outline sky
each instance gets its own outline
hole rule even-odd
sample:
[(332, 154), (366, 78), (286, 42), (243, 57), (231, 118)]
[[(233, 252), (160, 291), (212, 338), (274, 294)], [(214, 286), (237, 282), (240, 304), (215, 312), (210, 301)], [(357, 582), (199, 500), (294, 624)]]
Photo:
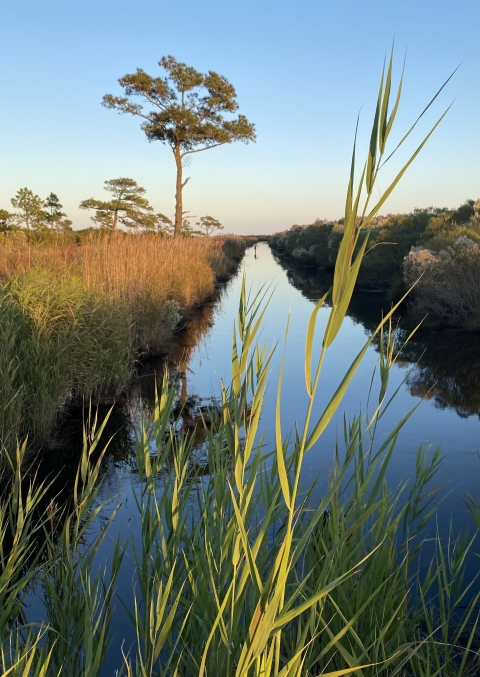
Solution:
[(213, 70), (225, 76), (236, 88), (240, 112), (256, 125), (257, 141), (253, 144), (236, 143), (196, 154), (185, 175), (192, 177), (184, 191), (184, 208), (194, 215), (211, 215), (220, 220), (228, 233), (273, 233), (320, 218), (336, 219), (343, 215), (355, 124), (360, 110), (358, 145), (359, 167), (365, 158), (383, 61), (395, 40), (395, 82), (399, 78), (406, 49), (407, 53), (402, 101), (391, 137), (393, 144), (400, 139), (455, 68), (460, 68), (422, 119), (409, 140), (379, 174), (378, 192), (384, 190), (445, 109), (453, 102), (449, 112), (381, 211), (404, 212), (429, 205), (455, 207), (467, 199), (480, 197), (480, 96), (479, 3), (475, 0), (405, 0), (399, 2), (372, 0), (221, 1), (85, 0), (74, 2), (54, 0), (11, 0), (0, 9), (2, 27), (0, 85), (4, 100), (0, 109), (0, 208), (9, 209), (17, 189), (26, 186), (42, 197), (56, 192), (75, 228), (91, 226), (88, 213), (78, 209), (79, 202), (90, 197), (104, 198), (103, 181), (128, 176), (144, 187), (155, 211), (174, 216), (175, 166), (170, 148), (158, 142), (148, 143), (137, 119), (101, 107), (103, 94), (122, 95), (117, 79), (140, 68), (155, 76), (163, 74), (157, 63), (166, 54), (203, 72)]

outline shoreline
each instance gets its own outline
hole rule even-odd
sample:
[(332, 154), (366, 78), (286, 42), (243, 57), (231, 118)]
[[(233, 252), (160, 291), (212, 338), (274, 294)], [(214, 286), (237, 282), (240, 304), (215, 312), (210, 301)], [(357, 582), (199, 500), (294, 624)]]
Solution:
[(5, 376), (0, 403), (0, 436), (3, 447), (0, 457), (0, 474), (12, 465), (17, 441), (28, 439), (29, 457), (42, 450), (58, 448), (58, 429), (70, 412), (92, 406), (121, 406), (143, 362), (175, 351), (175, 337), (193, 322), (202, 309), (218, 298), (222, 286), (238, 272), (247, 244), (240, 238), (188, 238), (180, 242), (141, 235), (134, 238), (112, 238), (80, 247), (69, 242), (39, 245), (27, 253), (22, 245), (1, 250), (2, 278), (0, 282), (0, 310), (4, 319), (0, 339), (0, 366)]

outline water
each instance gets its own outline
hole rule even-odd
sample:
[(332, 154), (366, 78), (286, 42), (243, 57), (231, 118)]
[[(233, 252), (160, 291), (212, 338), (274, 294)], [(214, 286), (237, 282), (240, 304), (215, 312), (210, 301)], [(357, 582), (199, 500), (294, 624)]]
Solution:
[[(468, 493), (479, 495), (480, 462), (478, 455), (480, 448), (480, 342), (477, 336), (438, 332), (425, 334), (413, 341), (391, 372), (389, 392), (400, 391), (378, 427), (378, 440), (385, 438), (402, 417), (414, 407), (420, 404), (400, 435), (390, 469), (389, 480), (393, 487), (412, 474), (419, 443), (441, 445), (444, 461), (436, 481), (451, 492), (440, 507), (440, 518), (448, 522), (451, 518), (456, 527), (462, 526), (468, 514), (462, 498)], [(247, 251), (243, 266), (249, 288), (255, 291), (263, 285), (272, 285), (274, 292), (266, 314), (260, 339), (269, 348), (278, 344), (272, 364), (269, 390), (263, 416), (264, 428), (273, 430), (276, 386), (287, 319), (290, 314), (282, 399), (282, 425), (285, 432), (292, 429), (295, 422), (302, 422), (307, 406), (304, 372), (304, 346), (306, 329), (314, 304), (325, 290), (307, 281), (305, 295), (298, 289), (298, 281), (276, 262), (267, 244), (259, 244), (256, 259), (252, 248)], [(213, 329), (193, 351), (188, 363), (187, 388), (189, 393), (203, 396), (218, 393), (221, 377), (228, 381), (231, 367), (231, 342), (233, 322), (237, 312), (241, 280), (240, 275), (230, 285), (215, 313)], [(352, 315), (347, 318), (335, 342), (328, 351), (315, 410), (318, 417), (381, 315), (379, 303), (362, 303), (355, 299), (352, 305)], [(337, 415), (319, 444), (308, 453), (305, 465), (305, 472), (313, 478), (322, 467), (329, 468), (337, 435), (342, 436), (343, 414), (348, 418), (366, 411), (370, 381), (379, 357), (375, 346), (370, 346)], [(324, 308), (318, 315), (315, 345), (318, 351), (330, 309)], [(378, 392), (378, 381), (372, 400)]]
[[(478, 455), (480, 444), (480, 342), (478, 337), (440, 332), (417, 335), (391, 370), (389, 392), (399, 391), (378, 427), (377, 444), (381, 443), (405, 414), (419, 405), (401, 432), (389, 469), (388, 481), (393, 488), (413, 475), (418, 444), (441, 445), (444, 461), (434, 483), (443, 485), (444, 499), (438, 508), (438, 523), (445, 534), (451, 521), (456, 532), (471, 523), (464, 501), (467, 492), (479, 498), (480, 461)], [(262, 420), (267, 442), (272, 441), (277, 382), (287, 321), (290, 317), (282, 395), (282, 427), (285, 434), (298, 422), (302, 426), (308, 402), (304, 374), (304, 348), (306, 328), (315, 303), (325, 290), (321, 276), (308, 271), (286, 270), (276, 261), (267, 244), (259, 244), (256, 251), (248, 249), (242, 266), (249, 289), (254, 293), (264, 284), (274, 291), (263, 324), (260, 341), (275, 350)], [(221, 379), (229, 383), (233, 324), (237, 313), (241, 282), (240, 275), (227, 285), (219, 300), (206, 307), (180, 337), (171, 360), (184, 375), (178, 388), (181, 401), (196, 405), (219, 394)], [(129, 394), (125, 411), (116, 410), (109, 423), (110, 431), (117, 432), (106, 460), (100, 497), (102, 501), (114, 500), (99, 516), (98, 529), (117, 503), (121, 503), (112, 537), (117, 529), (137, 543), (139, 537), (132, 488), (139, 480), (128, 461), (134, 429), (138, 426), (143, 411), (152, 407), (154, 384), (160, 382), (165, 363), (151, 360), (144, 368)], [(323, 469), (313, 500), (322, 494), (337, 439), (342, 440), (344, 414), (348, 419), (374, 409), (379, 387), (378, 378), (374, 381), (372, 404), (368, 405), (368, 391), (380, 355), (373, 344), (368, 350), (335, 417), (318, 444), (309, 451), (305, 460), (303, 481), (307, 484)], [(319, 416), (381, 315), (379, 302), (371, 296), (356, 297), (335, 343), (328, 350), (312, 421)], [(119, 590), (130, 591), (134, 574), (130, 549), (117, 584)], [(134, 639), (123, 611), (118, 606), (113, 623), (128, 646)], [(120, 665), (119, 647), (115, 641), (109, 652), (104, 674), (109, 675)], [(329, 312), (327, 307), (318, 313), (315, 347), (317, 356)], [(65, 434), (78, 435), (78, 421), (71, 420)], [(99, 555), (105, 560), (109, 555), (108, 540)], [(57, 455), (58, 468), (66, 460)]]

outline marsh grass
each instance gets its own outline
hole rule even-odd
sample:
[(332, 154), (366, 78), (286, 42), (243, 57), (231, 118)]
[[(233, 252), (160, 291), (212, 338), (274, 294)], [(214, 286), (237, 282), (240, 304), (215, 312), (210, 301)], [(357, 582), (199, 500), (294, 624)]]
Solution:
[[(386, 477), (398, 436), (409, 417), (408, 413), (384, 439), (378, 439), (377, 425), (388, 407), (389, 372), (396, 359), (389, 312), (363, 347), (319, 416), (314, 405), (325, 358), (342, 325), (367, 241), (362, 242), (357, 259), (352, 258), (360, 233), (356, 214), (362, 185), (353, 201), (353, 161), (343, 239), (337, 262), (330, 313), (318, 361), (312, 361), (316, 320), (323, 298), (313, 311), (307, 331), (305, 353), (305, 385), (309, 400), (305, 416), (291, 435), (282, 430), (282, 369), (278, 383), (274, 443), (266, 444), (261, 422), (272, 352), (257, 342), (269, 293), (248, 294), (244, 281), (233, 338), (231, 383), (222, 385), (221, 414), (204, 417), (208, 474), (200, 473), (191, 460), (195, 433), (179, 432), (172, 422), (176, 394), (166, 375), (151, 418), (143, 421), (135, 446), (135, 466), (141, 482), (133, 486), (140, 537), (130, 544), (118, 536), (107, 572), (103, 569), (101, 543), (108, 535), (113, 516), (99, 532), (91, 529), (102, 507), (97, 501), (101, 457), (94, 457), (99, 434), (86, 435), (70, 511), (53, 506), (38, 518), (34, 511), (47, 487), (21, 475), (23, 450), (18, 450), (12, 479), (0, 505), (0, 532), (11, 537), (2, 541), (0, 580), (0, 637), (4, 675), (100, 675), (104, 663), (112, 606), (116, 597), (123, 603), (135, 633), (134, 644), (126, 646), (117, 627), (117, 674), (132, 677), (302, 677), (378, 676), (467, 677), (478, 674), (478, 587), (475, 580), (465, 580), (465, 563), (475, 543), (453, 537), (434, 541), (435, 556), (424, 557), (423, 529), (436, 515), (436, 491), (432, 485), (440, 460), (439, 450), (418, 449), (414, 478), (400, 487), (389, 489)], [(380, 361), (370, 400), (378, 394), (370, 414), (344, 421), (343, 438), (334, 453), (324, 496), (314, 501), (314, 486), (305, 487), (301, 481), (304, 456), (317, 442), (341, 405), (344, 393), (374, 336), (379, 337)], [(391, 62), (382, 83), (365, 174), (368, 204), (377, 170), (376, 143), (380, 137), (381, 153), (391, 125), (387, 115)], [(132, 547), (135, 571), (131, 592), (116, 589), (125, 548)], [(28, 588), (44, 598), (45, 615), (40, 625), (32, 623), (24, 603)], [(44, 533), (44, 544), (29, 552), (32, 535)], [(471, 514), (480, 524), (479, 505), (469, 498)]]
[[(465, 580), (465, 563), (474, 543), (452, 537), (435, 541), (435, 556), (423, 557), (422, 532), (436, 514), (434, 476), (441, 460), (439, 451), (418, 448), (415, 478), (391, 491), (385, 480), (397, 437), (408, 416), (384, 439), (378, 439), (376, 424), (381, 412), (370, 418), (358, 417), (345, 424), (343, 438), (333, 458), (324, 497), (314, 502), (314, 486), (301, 488), (295, 481), (302, 469), (301, 438), (277, 438), (282, 453), (265, 444), (259, 423), (266, 391), (270, 353), (255, 344), (261, 314), (245, 295), (233, 369), (237, 387), (223, 388), (221, 420), (213, 415), (205, 426), (208, 475), (200, 474), (191, 461), (195, 434), (179, 434), (171, 419), (177, 396), (166, 375), (151, 419), (143, 422), (135, 447), (136, 472), (143, 482), (135, 484), (136, 518), (141, 535), (132, 543), (117, 536), (108, 568), (102, 563), (101, 544), (109, 535), (116, 511), (101, 529), (92, 529), (103, 506), (97, 500), (102, 455), (97, 448), (101, 430), (86, 436), (69, 513), (54, 505), (39, 515), (37, 508), (48, 488), (22, 478), (20, 450), (13, 479), (0, 504), (0, 526), (5, 535), (1, 553), (0, 604), (4, 671), (16, 665), (11, 674), (27, 676), (34, 665), (43, 665), (45, 675), (69, 674), (93, 677), (103, 672), (113, 607), (124, 604), (137, 639), (133, 645), (122, 645), (121, 629), (115, 628), (119, 676), (290, 675), (305, 677), (320, 675), (411, 675), (468, 677), (478, 670), (478, 587), (475, 580)], [(135, 573), (131, 592), (117, 585), (123, 555), (131, 547)], [(44, 599), (43, 621), (30, 619), (24, 602), (27, 591)], [(385, 398), (385, 382), (378, 378), (378, 395)], [(388, 364), (388, 348), (381, 359)], [(478, 506), (470, 505), (478, 520)], [(29, 548), (33, 538), (38, 549)]]
[(4, 449), (14, 451), (17, 442), (28, 436), (31, 444), (45, 443), (52, 436), (58, 413), (71, 403), (120, 394), (132, 376), (134, 361), (140, 354), (158, 354), (169, 349), (173, 330), (181, 318), (211, 295), (217, 279), (224, 278), (243, 251), (242, 241), (216, 238), (191, 238), (180, 241), (146, 234), (124, 235), (116, 237), (99, 236), (80, 246), (63, 237), (44, 243), (3, 236), (0, 245), (0, 311), (2, 318), (0, 329), (0, 376), (2, 383), (0, 398), (0, 439)]

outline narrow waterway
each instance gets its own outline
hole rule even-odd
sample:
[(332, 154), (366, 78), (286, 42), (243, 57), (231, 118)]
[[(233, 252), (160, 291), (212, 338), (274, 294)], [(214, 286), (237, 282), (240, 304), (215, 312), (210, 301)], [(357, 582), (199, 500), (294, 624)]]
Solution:
[[(439, 509), (439, 517), (448, 523), (452, 519), (455, 527), (461, 527), (469, 517), (463, 499), (467, 492), (478, 497), (480, 485), (480, 342), (477, 336), (449, 332), (425, 333), (415, 337), (392, 368), (389, 387), (390, 394), (398, 392), (379, 424), (377, 432), (378, 444), (386, 437), (407, 412), (419, 405), (401, 432), (390, 468), (389, 482), (394, 487), (413, 473), (418, 445), (441, 445), (444, 460), (435, 482), (444, 485), (446, 495)], [(276, 388), (283, 348), (285, 329), (290, 315), (282, 396), (282, 425), (285, 432), (293, 429), (295, 422), (302, 424), (307, 405), (304, 372), (304, 352), (306, 328), (315, 302), (325, 290), (317, 287), (305, 275), (302, 286), (298, 275), (286, 270), (276, 261), (266, 243), (247, 250), (242, 271), (252, 292), (270, 284), (273, 294), (266, 313), (260, 339), (269, 349), (277, 346), (272, 364), (269, 391), (263, 416), (263, 427), (273, 433)], [(233, 322), (237, 316), (242, 274), (231, 282), (216, 306), (212, 308), (207, 323), (201, 319), (197, 345), (189, 345), (182, 369), (185, 374), (184, 387), (188, 396), (202, 398), (218, 395), (221, 380), (230, 381)], [(315, 411), (320, 414), (381, 315), (381, 307), (369, 298), (363, 303), (356, 298), (337, 339), (328, 352), (322, 375)], [(379, 356), (376, 346), (371, 345), (334, 420), (317, 446), (309, 452), (305, 465), (305, 472), (314, 479), (322, 467), (328, 470), (337, 438), (343, 437), (343, 418), (373, 411), (378, 400), (378, 377), (374, 382), (370, 406), (368, 398), (372, 375), (377, 367)], [(329, 308), (323, 308), (318, 315), (315, 345), (318, 352), (329, 312)]]
[[(438, 508), (438, 525), (446, 533), (451, 522), (455, 532), (470, 525), (470, 516), (463, 500), (467, 493), (479, 498), (480, 461), (478, 454), (480, 447), (480, 346), (477, 337), (466, 338), (456, 334), (442, 335), (438, 333), (415, 338), (391, 370), (389, 393), (398, 392), (379, 423), (375, 442), (378, 446), (409, 411), (419, 405), (401, 431), (390, 466), (388, 481), (393, 489), (413, 475), (418, 445), (441, 445), (444, 462), (433, 484), (442, 486), (443, 499)], [(268, 349), (275, 348), (262, 422), (267, 444), (273, 439), (275, 400), (286, 325), (290, 316), (282, 394), (282, 427), (285, 434), (293, 429), (296, 421), (301, 427), (307, 408), (304, 368), (305, 333), (312, 310), (322, 291), (312, 275), (285, 269), (275, 259), (268, 245), (263, 243), (247, 250), (239, 275), (228, 284), (215, 302), (203, 309), (180, 337), (170, 363), (181, 375), (178, 382), (179, 398), (193, 409), (219, 395), (221, 379), (230, 382), (233, 323), (236, 318), (243, 274), (252, 293), (265, 285), (273, 291), (259, 339)], [(99, 558), (108, 561), (110, 544), (118, 531), (138, 545), (140, 539), (132, 489), (140, 481), (129, 458), (142, 415), (152, 407), (156, 383), (160, 384), (165, 362), (160, 360), (147, 363), (130, 391), (125, 409), (114, 411), (109, 422), (109, 432), (114, 434), (104, 467), (100, 501), (108, 503), (97, 517), (99, 529), (119, 502), (120, 506), (112, 533), (102, 546)], [(341, 445), (343, 438), (343, 419), (373, 412), (378, 401), (379, 380), (376, 374), (369, 404), (369, 390), (380, 355), (373, 344), (368, 350), (334, 419), (319, 442), (306, 456), (303, 481), (308, 485), (323, 470), (318, 481), (316, 498), (322, 494), (337, 441)], [(329, 349), (322, 374), (314, 416), (319, 416), (381, 315), (381, 308), (369, 299), (364, 305), (356, 299), (334, 344)], [(113, 620), (114, 637), (104, 674), (111, 675), (121, 659), (119, 638), (127, 646), (135, 640), (131, 628), (119, 604)], [(133, 561), (128, 552), (118, 582), (118, 589), (128, 594), (134, 578)], [(317, 354), (330, 309), (324, 307), (318, 314), (315, 348)]]

